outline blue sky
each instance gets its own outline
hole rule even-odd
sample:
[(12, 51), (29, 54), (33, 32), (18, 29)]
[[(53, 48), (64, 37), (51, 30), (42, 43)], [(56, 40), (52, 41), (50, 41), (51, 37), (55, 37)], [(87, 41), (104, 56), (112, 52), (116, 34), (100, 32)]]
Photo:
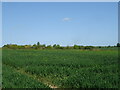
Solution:
[(29, 2), (21, 2), (17, 3), (13, 2), (10, 3), (8, 2), (2, 4), (2, 14), (3, 34), (3, 40), (2, 45), (7, 44), (17, 44), (21, 45), (28, 44), (33, 44), (39, 41), (42, 44), (51, 45), (55, 44), (59, 44), (64, 46), (67, 45), (75, 45), (73, 44), (82, 45), (92, 45), (96, 46), (111, 45), (115, 45), (118, 41), (118, 13), (118, 9), (117, 2), (88, 2), (82, 3), (84, 2), (75, 2), (77, 3), (69, 2), (64, 3), (44, 2), (35, 2), (37, 3)]
[(2, 8), (2, 3), (0, 1), (0, 48), (2, 45), (2, 9), (1, 6)]

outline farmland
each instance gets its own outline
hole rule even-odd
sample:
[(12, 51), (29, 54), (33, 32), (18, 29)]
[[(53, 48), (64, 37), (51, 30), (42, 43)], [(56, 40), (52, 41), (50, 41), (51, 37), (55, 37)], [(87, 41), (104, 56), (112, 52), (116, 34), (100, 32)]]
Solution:
[(3, 75), (3, 88), (35, 88), (33, 87), (40, 88), (118, 88), (118, 53), (117, 49), (113, 49), (111, 50), (107, 49), (103, 50), (102, 49), (98, 50), (52, 50), (43, 50), (23, 49), (17, 50), (7, 49), (3, 49), (2, 61)]

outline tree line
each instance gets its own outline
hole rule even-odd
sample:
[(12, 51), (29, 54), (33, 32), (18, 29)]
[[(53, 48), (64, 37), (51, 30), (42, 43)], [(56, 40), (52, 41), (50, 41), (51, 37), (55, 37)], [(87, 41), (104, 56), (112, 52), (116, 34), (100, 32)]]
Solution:
[(97, 47), (93, 46), (82, 46), (78, 45), (68, 46), (61, 46), (58, 44), (50, 45), (40, 44), (40, 42), (37, 42), (37, 44), (29, 45), (24, 45), (10, 44), (5, 45), (1, 48), (17, 49), (89, 49), (90, 50), (96, 48), (103, 48), (116, 47), (120, 47), (120, 43), (116, 43), (118, 44), (115, 46), (95, 46)]

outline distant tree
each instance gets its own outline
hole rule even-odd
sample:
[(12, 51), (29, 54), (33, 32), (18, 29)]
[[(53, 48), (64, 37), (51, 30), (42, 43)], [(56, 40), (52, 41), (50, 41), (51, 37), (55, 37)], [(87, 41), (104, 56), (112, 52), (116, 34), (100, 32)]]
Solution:
[(112, 46), (108, 45), (107, 48), (111, 47)]
[(95, 47), (91, 46), (85, 46), (84, 49), (93, 49)]
[(120, 47), (120, 43), (117, 43), (117, 47)]
[(20, 49), (24, 49), (26, 47), (23, 45), (17, 47)]
[(66, 46), (66, 49), (70, 49), (70, 46)]
[(5, 45), (4, 44), (3, 48), (9, 48), (9, 44)]
[(32, 48), (37, 49), (37, 45), (35, 43), (32, 47)]
[(46, 47), (46, 45), (44, 44), (41, 46)]
[(84, 46), (79, 46), (79, 49), (84, 49)]
[(31, 47), (31, 45), (24, 45), (25, 49), (30, 49)]
[(40, 46), (40, 44), (41, 43), (37, 42), (37, 46)]
[[(51, 45), (46, 46), (45, 44), (41, 45), (40, 44), (38, 41), (37, 44), (31, 45), (33, 46), (29, 45), (24, 45), (10, 44), (4, 45), (3, 48), (17, 49), (28, 49), (32, 48), (37, 49), (46, 49), (44, 48), (49, 49), (53, 49), (51, 48), (58, 49), (92, 49), (95, 47), (91, 46), (81, 46), (77, 45), (71, 46), (67, 46), (65, 47), (61, 46), (58, 44), (56, 45), (55, 43), (52, 47)], [(117, 47), (120, 47), (120, 43), (117, 43)], [(107, 45), (106, 47), (108, 47)], [(111, 47), (110, 45), (109, 47)], [(99, 48), (101, 48), (100, 46)], [(103, 47), (102, 46), (102, 48), (103, 48)]]
[(79, 49), (79, 46), (78, 45), (74, 45), (73, 48), (75, 49)]
[(57, 43), (56, 49), (60, 49), (60, 45), (58, 44)]
[(8, 45), (4, 45), (3, 48), (17, 49), (18, 47), (18, 45), (14, 44), (6, 44)]
[(37, 42), (37, 44), (36, 49), (40, 49), (40, 47), (41, 47), (39, 42)]
[(42, 47), (40, 48), (45, 49), (46, 47), (46, 45), (44, 44), (40, 46)]
[(65, 48), (61, 46), (59, 49), (63, 49)]
[(53, 47), (50, 45), (49, 45), (45, 48), (50, 49)]
[(57, 45), (55, 44), (54, 43), (53, 48), (56, 48)]
[(33, 47), (36, 47), (38, 45), (34, 44)]
[(62, 48), (61, 47), (58, 43), (57, 45), (55, 44), (54, 43), (53, 48), (58, 49)]

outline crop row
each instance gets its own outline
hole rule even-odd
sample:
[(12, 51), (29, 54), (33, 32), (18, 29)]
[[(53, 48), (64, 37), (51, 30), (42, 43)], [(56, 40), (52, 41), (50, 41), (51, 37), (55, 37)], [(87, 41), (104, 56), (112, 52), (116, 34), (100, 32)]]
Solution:
[[(118, 86), (118, 53), (116, 50), (108, 51), (88, 51), (68, 50), (63, 50), (65, 51), (59, 50), (4, 50), (3, 53), (3, 63), (6, 65), (12, 66), (13, 68), (18, 69), (18, 70), (22, 68), (26, 73), (29, 73), (34, 76), (35, 75), (40, 78), (40, 77), (49, 79), (53, 84), (58, 86), (59, 87), (64, 88), (68, 87), (66, 88), (100, 88), (98, 87), (107, 88), (117, 88)], [(5, 74), (6, 77), (9, 73), (9, 71), (8, 74)]]
[(2, 74), (3, 78), (2, 76), (3, 83), (2, 87), (5, 88), (49, 88), (49, 87), (38, 81), (33, 78), (30, 77), (24, 74), (22, 74), (18, 72), (16, 72), (13, 68), (9, 67), (11, 66), (3, 65), (3, 76)]

